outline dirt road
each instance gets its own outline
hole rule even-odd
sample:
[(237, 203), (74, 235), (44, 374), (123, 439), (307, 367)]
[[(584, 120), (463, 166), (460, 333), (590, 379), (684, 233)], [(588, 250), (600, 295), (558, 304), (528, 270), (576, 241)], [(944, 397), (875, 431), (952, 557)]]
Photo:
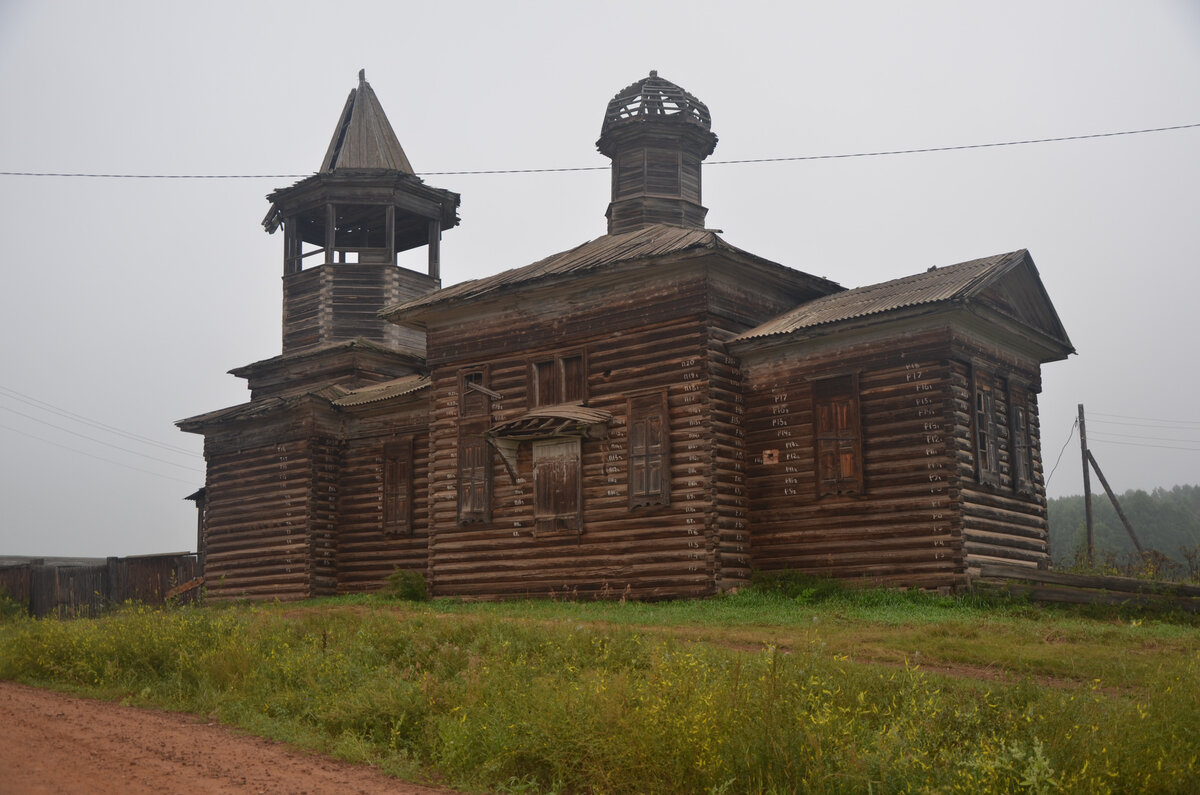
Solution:
[(171, 793), (343, 793), (419, 795), (453, 795), (452, 791), (402, 783), (367, 768), (301, 752), (266, 740), (245, 736), (193, 716), (127, 707), (108, 702), (88, 700), (0, 681), (0, 794), (39, 795), (86, 792), (92, 795), (133, 795)]

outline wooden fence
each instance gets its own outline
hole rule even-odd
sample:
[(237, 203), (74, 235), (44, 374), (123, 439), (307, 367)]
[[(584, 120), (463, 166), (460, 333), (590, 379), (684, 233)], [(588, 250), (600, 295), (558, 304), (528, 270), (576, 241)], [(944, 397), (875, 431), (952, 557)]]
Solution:
[(1123, 577), (1078, 575), (1015, 566), (989, 565), (982, 566), (974, 585), (987, 589), (1002, 590), (1013, 596), (1027, 598), (1033, 601), (1085, 604), (1100, 604), (1152, 606), (1200, 613), (1200, 586)]
[(185, 600), (196, 600), (199, 594), (200, 573), (197, 558), (192, 554), (170, 554), (118, 558), (110, 556), (103, 564), (56, 564), (38, 560), (0, 567), (0, 590), (19, 603), (26, 605), (30, 614), (39, 617), (53, 614), (63, 616), (95, 615), (106, 607), (131, 600), (149, 604), (161, 604), (170, 596)]

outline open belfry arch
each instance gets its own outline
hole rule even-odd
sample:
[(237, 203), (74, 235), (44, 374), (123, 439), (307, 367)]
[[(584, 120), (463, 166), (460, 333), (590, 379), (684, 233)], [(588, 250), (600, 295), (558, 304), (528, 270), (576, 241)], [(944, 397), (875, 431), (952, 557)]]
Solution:
[[(1045, 567), (1049, 560), (1037, 403), (1041, 365), (1074, 352), (1028, 253), (1020, 249), (853, 290), (735, 248), (707, 227), (700, 169), (717, 144), (709, 108), (693, 94), (652, 72), (611, 97), (596, 146), (613, 164), (606, 234), (534, 263), (442, 288), (440, 235), (457, 224), (458, 196), (419, 179), (364, 74), (349, 95), (318, 173), (272, 193), (264, 227), (283, 236), (283, 352), (233, 371), (251, 387), (250, 402), (183, 420), (181, 429), (204, 434), (208, 470), (201, 527), (210, 595), (291, 598), (378, 588), (396, 567), (423, 571), (432, 594), (485, 598), (549, 595), (652, 598), (708, 595), (746, 583), (753, 569), (795, 569), (865, 582), (958, 588), (986, 561)], [(399, 266), (399, 253), (424, 246), (429, 256), (420, 271)]]

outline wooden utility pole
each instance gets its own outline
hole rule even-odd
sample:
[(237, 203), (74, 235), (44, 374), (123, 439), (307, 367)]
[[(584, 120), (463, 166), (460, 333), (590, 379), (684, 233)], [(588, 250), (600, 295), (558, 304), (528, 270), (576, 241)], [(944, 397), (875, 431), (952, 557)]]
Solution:
[(1084, 407), (1082, 403), (1078, 405), (1078, 419), (1081, 448), (1086, 526), (1087, 563), (1089, 567), (1094, 565), (1094, 525), (1090, 485), (1089, 454), (1087, 443)]

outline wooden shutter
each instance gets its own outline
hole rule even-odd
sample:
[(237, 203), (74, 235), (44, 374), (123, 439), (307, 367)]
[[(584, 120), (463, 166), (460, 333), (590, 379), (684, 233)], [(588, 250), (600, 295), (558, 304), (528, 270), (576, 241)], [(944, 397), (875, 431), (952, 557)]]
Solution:
[(629, 508), (650, 505), (668, 505), (670, 500), (668, 407), (664, 392), (629, 399)]
[(1014, 470), (1014, 489), (1018, 494), (1033, 494), (1032, 459), (1029, 439), (1028, 414), (1027, 407), (1018, 401), (1018, 395), (1010, 395), (1011, 419), (1010, 438), (1012, 439)]
[(382, 522), (384, 534), (408, 534), (412, 532), (412, 440), (410, 436), (404, 439), (386, 443), (383, 452), (383, 509)]
[(465, 424), (460, 429), (458, 460), (458, 475), (459, 495), (458, 516), (460, 524), (490, 521), (491, 487), (492, 473), (490, 447), (482, 435), (486, 428), (486, 422)]
[(815, 443), (818, 496), (861, 493), (863, 481), (857, 379), (853, 376), (841, 376), (816, 382), (813, 387), (814, 401)]
[(558, 531), (582, 532), (581, 440), (577, 437), (566, 439), (554, 439), (535, 442), (533, 450), (533, 473), (535, 500), (535, 530), (540, 533)]

